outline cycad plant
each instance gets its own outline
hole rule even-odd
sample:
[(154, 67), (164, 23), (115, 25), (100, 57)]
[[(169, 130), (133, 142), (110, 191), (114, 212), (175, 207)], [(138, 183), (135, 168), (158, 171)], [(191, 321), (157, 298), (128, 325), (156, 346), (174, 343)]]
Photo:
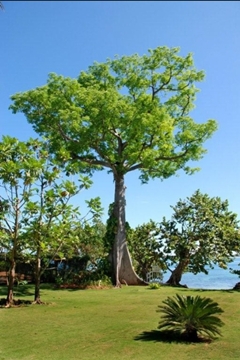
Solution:
[(194, 297), (192, 296), (181, 296), (177, 294), (174, 298), (169, 297), (163, 301), (164, 305), (160, 305), (157, 311), (163, 314), (160, 322), (158, 328), (168, 330), (185, 336), (183, 337), (190, 341), (195, 341), (199, 340), (198, 335), (207, 335), (210, 339), (214, 339), (215, 335), (221, 335), (219, 328), (225, 324), (215, 315), (220, 314), (224, 311), (211, 298), (202, 298), (199, 296)]

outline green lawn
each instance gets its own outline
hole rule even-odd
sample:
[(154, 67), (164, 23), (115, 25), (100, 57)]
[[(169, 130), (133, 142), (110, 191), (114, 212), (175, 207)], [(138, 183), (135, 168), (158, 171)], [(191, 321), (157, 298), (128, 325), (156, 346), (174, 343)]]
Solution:
[[(0, 308), (1, 329), (0, 342), (0, 359), (15, 360), (23, 359), (30, 360), (68, 360), (73, 359), (90, 360), (94, 359), (105, 360), (123, 359), (146, 360), (164, 359), (169, 360), (203, 360), (240, 359), (240, 293), (232, 291), (203, 291), (163, 287), (158, 290), (150, 290), (146, 287), (124, 287), (120, 289), (96, 290), (53, 290), (46, 287), (42, 291), (42, 300), (52, 304), (46, 305), (32, 305), (15, 308)], [(225, 324), (222, 330), (223, 336), (211, 343), (197, 343), (197, 344), (178, 342), (162, 337), (157, 328), (160, 314), (155, 311), (163, 299), (177, 293), (207, 296), (218, 302), (224, 311), (221, 317)], [(27, 286), (22, 294), (16, 292), (16, 298), (33, 299), (33, 286)], [(0, 296), (5, 297), (6, 286), (0, 288)]]

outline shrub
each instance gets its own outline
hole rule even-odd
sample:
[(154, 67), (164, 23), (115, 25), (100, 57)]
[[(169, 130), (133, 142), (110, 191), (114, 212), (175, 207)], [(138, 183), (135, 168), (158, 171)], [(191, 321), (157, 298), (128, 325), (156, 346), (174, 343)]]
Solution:
[(105, 275), (101, 276), (103, 277), (94, 278), (96, 277), (90, 277), (81, 283), (83, 285), (86, 287), (105, 287), (112, 287), (112, 283), (110, 278)]
[(184, 338), (190, 341), (195, 341), (199, 340), (198, 334), (202, 335), (206, 335), (213, 340), (215, 335), (221, 335), (219, 329), (224, 323), (215, 314), (221, 314), (223, 311), (216, 302), (209, 298), (202, 298), (199, 296), (194, 297), (192, 296), (181, 296), (177, 294), (174, 298), (169, 297), (163, 301), (164, 305), (160, 305), (157, 311), (163, 314), (160, 322), (158, 328), (168, 330), (174, 333), (180, 334), (184, 336)]
[(158, 283), (149, 283), (148, 288), (151, 289), (158, 289), (162, 286)]

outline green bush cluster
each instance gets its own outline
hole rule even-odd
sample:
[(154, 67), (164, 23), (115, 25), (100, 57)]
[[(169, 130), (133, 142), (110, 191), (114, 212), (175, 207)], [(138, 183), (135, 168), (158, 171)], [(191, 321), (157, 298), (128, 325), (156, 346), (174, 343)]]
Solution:
[(149, 290), (150, 289), (158, 289), (162, 286), (158, 283), (153, 283), (155, 282), (151, 283), (148, 285)]

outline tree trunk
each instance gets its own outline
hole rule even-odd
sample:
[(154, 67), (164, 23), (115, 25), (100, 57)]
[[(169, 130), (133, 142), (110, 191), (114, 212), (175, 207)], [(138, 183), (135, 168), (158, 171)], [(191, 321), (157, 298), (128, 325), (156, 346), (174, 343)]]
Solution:
[(38, 304), (41, 304), (40, 291), (40, 287), (41, 269), (41, 262), (40, 253), (40, 249), (38, 246), (37, 253), (36, 263), (35, 272), (35, 289), (34, 302)]
[(133, 268), (131, 258), (128, 249), (126, 239), (125, 216), (125, 194), (124, 175), (117, 175), (114, 177), (115, 183), (115, 204), (114, 213), (117, 220), (117, 232), (113, 249), (113, 266), (115, 279), (115, 283), (116, 287), (121, 287), (121, 284), (134, 285), (147, 285), (147, 283), (139, 277), (138, 277)]
[(10, 266), (9, 273), (8, 292), (7, 294), (6, 305), (9, 306), (14, 303), (13, 302), (13, 292), (16, 269), (16, 260), (18, 240), (19, 222), (20, 206), (19, 208), (20, 201), (18, 197), (18, 188), (16, 184), (14, 194), (16, 198), (14, 201), (14, 207), (15, 215), (14, 226), (13, 241), (13, 245), (11, 253)]
[(185, 333), (183, 334), (185, 339), (188, 341), (195, 342), (199, 341), (198, 340), (198, 337), (197, 330), (194, 328), (190, 326), (187, 326), (186, 329)]
[(185, 260), (181, 260), (177, 266), (172, 272), (170, 277), (166, 283), (167, 284), (174, 286), (179, 286), (181, 281), (182, 275), (187, 266), (189, 261), (188, 259), (183, 259)]
[(13, 302), (13, 289), (14, 285), (15, 275), (16, 263), (15, 258), (14, 256), (11, 260), (9, 272), (8, 285), (8, 291), (7, 295), (6, 304), (8, 306), (12, 304)]

